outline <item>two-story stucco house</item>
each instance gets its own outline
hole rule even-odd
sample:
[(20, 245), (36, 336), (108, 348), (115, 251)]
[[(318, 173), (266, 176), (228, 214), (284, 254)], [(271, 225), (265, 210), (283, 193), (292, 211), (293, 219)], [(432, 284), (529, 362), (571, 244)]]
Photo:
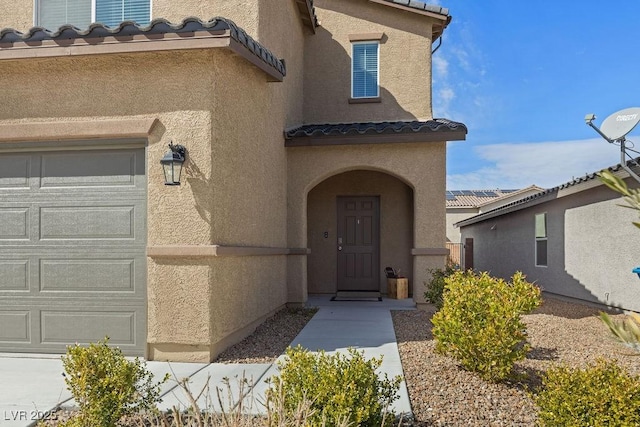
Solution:
[[(383, 269), (387, 264), (401, 269), (410, 277), (416, 302), (420, 304), (428, 269), (445, 263), (445, 141), (465, 139), (465, 125), (432, 117), (431, 54), (450, 21), (447, 9), (407, 0), (249, 0), (243, 2), (178, 0), (0, 0), (0, 95), (0, 352), (61, 352), (69, 343), (94, 341), (106, 335), (129, 354), (160, 360), (211, 361), (225, 348), (249, 334), (261, 321), (286, 305), (303, 305), (308, 294), (344, 291), (386, 291)], [(187, 148), (179, 185), (166, 185), (161, 163), (170, 143)]]

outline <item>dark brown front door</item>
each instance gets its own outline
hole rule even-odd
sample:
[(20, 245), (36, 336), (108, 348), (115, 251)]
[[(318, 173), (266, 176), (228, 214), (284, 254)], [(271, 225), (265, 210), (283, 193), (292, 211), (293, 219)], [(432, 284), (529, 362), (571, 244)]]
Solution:
[(337, 197), (337, 203), (337, 238), (338, 249), (337, 266), (337, 291), (380, 291), (379, 260), (379, 197)]

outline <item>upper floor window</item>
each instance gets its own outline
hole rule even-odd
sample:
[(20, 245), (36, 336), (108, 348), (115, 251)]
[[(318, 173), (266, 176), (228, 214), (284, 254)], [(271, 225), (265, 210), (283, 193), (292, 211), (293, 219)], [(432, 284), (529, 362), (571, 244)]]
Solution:
[(84, 30), (93, 22), (99, 22), (110, 27), (118, 26), (122, 21), (132, 20), (141, 25), (147, 25), (150, 21), (150, 0), (36, 0), (36, 25), (40, 26), (52, 31), (65, 24), (70, 24)]
[(535, 214), (535, 266), (547, 266), (547, 253), (548, 249), (547, 244), (547, 217), (546, 213)]
[(352, 98), (379, 98), (379, 41), (367, 41), (365, 42), (356, 42), (352, 43)]

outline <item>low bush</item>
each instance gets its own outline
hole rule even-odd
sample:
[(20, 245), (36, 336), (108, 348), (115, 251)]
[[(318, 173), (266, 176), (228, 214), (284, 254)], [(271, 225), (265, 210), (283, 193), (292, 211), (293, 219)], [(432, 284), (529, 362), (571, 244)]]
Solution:
[(432, 318), (433, 327), (432, 332), (436, 340), (436, 351), (449, 355), (458, 360), (465, 369), (477, 373), (486, 380), (497, 381), (507, 378), (511, 373), (516, 361), (524, 359), (529, 348), (526, 338), (526, 327), (520, 316), (529, 312), (541, 304), (540, 289), (525, 280), (525, 276), (519, 272), (514, 275), (509, 284), (501, 279), (491, 277), (487, 272), (477, 274), (471, 271), (455, 273), (445, 279), (444, 305)]
[(640, 377), (631, 376), (614, 361), (599, 360), (585, 369), (577, 369), (563, 366), (550, 369), (543, 378), (543, 389), (534, 399), (539, 408), (538, 418), (540, 426), (567, 427), (598, 426), (608, 426), (627, 427), (640, 425)]
[(138, 359), (131, 361), (126, 359), (120, 349), (108, 346), (108, 337), (103, 340), (85, 347), (77, 345), (67, 347), (67, 353), (62, 358), (65, 374), (65, 381), (79, 408), (78, 414), (66, 422), (64, 426), (75, 427), (114, 427), (122, 416), (129, 415), (145, 410), (155, 410), (155, 406), (160, 400), (160, 385), (168, 380), (168, 376), (158, 384), (153, 382), (153, 374), (146, 369), (146, 364)]
[(376, 372), (382, 362), (382, 358), (365, 359), (362, 353), (352, 349), (348, 349), (348, 355), (338, 354), (328, 355), (323, 352), (313, 353), (299, 347), (287, 349), (285, 361), (278, 364), (280, 373), (271, 379), (271, 387), (267, 399), (267, 405), (273, 409), (269, 412), (275, 416), (270, 421), (271, 426), (279, 425), (281, 417), (294, 418), (295, 414), (305, 413), (305, 426), (336, 426), (340, 425), (371, 426), (391, 425), (394, 416), (388, 410), (389, 405), (397, 398), (401, 377), (389, 379), (386, 375), (381, 379)]
[(446, 269), (430, 269), (428, 270), (431, 275), (431, 280), (424, 283), (427, 289), (424, 294), (426, 301), (435, 305), (436, 309), (439, 310), (443, 307), (443, 296), (445, 289), (445, 279), (457, 271), (456, 266), (452, 263), (447, 263)]

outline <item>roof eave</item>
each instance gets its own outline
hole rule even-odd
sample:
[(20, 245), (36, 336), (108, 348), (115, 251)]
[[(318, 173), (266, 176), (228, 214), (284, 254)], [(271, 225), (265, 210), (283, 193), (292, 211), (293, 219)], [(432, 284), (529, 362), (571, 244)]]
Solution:
[(444, 8), (440, 8), (441, 11), (446, 13), (440, 13), (424, 9), (420, 9), (395, 2), (387, 0), (370, 0), (369, 1), (386, 6), (435, 19), (440, 22), (434, 24), (432, 30), (432, 40), (435, 40), (442, 36), (445, 29), (451, 21), (452, 17), (448, 14), (448, 10)]
[[(24, 34), (12, 29), (3, 29), (0, 33), (0, 60), (15, 60), (33, 58), (59, 57), (147, 52), (157, 52), (196, 49), (225, 48), (243, 57), (266, 74), (269, 81), (283, 81), (286, 71), (283, 61), (278, 59), (267, 49), (254, 40), (232, 22), (223, 18), (214, 18), (207, 23), (195, 18), (187, 18), (180, 24), (174, 25), (163, 19), (156, 19), (144, 28), (131, 21), (125, 21), (118, 27), (110, 28), (96, 22), (83, 31), (69, 25), (62, 26), (58, 31), (52, 32), (36, 26)], [(164, 28), (160, 31), (155, 31), (155, 26)], [(188, 25), (190, 31), (183, 31)]]
[(302, 21), (304, 25), (310, 29), (315, 35), (316, 32), (316, 28), (318, 25), (317, 17), (315, 13), (313, 5), (311, 0), (295, 0), (298, 8), (300, 12)]
[(325, 146), (336, 145), (388, 144), (389, 143), (426, 143), (450, 141), (458, 141), (466, 139), (466, 132), (458, 131), (429, 131), (424, 133), (420, 132), (404, 133), (387, 133), (377, 134), (369, 133), (350, 135), (301, 136), (289, 137), (285, 138), (285, 147)]

